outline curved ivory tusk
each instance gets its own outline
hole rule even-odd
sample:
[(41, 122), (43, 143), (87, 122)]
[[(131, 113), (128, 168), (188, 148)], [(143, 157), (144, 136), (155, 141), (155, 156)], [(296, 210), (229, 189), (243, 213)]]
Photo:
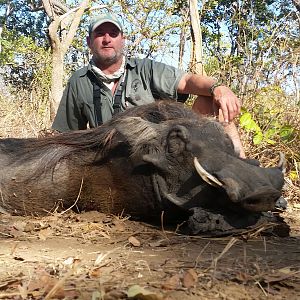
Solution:
[(221, 188), (223, 185), (223, 183), (221, 182), (215, 177), (206, 171), (200, 164), (197, 158), (195, 156), (194, 158), (194, 165), (198, 173), (203, 180), (209, 184), (216, 187), (220, 186)]
[(278, 167), (282, 172), (284, 175), (286, 172), (286, 162), (285, 155), (281, 152), (280, 151), (279, 156), (280, 158), (278, 163)]

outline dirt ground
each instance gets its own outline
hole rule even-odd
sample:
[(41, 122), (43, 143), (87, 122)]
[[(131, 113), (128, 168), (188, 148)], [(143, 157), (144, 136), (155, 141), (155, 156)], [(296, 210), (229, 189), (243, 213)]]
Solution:
[(300, 206), (296, 205), (283, 214), (291, 229), (290, 237), (265, 236), (261, 234), (261, 228), (236, 236), (217, 238), (184, 236), (165, 228), (158, 228), (148, 224), (132, 221), (125, 218), (104, 215), (97, 212), (90, 212), (79, 214), (69, 213), (53, 215), (41, 218), (0, 215), (0, 299), (103, 299), (107, 300), (118, 299), (166, 300), (203, 299), (300, 299)]

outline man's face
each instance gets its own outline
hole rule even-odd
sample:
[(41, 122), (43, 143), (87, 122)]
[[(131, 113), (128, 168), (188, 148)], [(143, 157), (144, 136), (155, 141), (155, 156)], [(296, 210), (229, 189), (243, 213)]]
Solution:
[(87, 39), (88, 45), (93, 55), (93, 59), (97, 65), (109, 65), (117, 62), (121, 59), (123, 55), (124, 41), (124, 37), (121, 31), (113, 24), (108, 22), (102, 24), (95, 29)]

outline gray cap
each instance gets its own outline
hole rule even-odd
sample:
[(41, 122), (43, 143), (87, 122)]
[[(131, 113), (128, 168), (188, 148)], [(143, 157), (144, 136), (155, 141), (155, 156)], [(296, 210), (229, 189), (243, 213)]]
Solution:
[(118, 19), (116, 15), (110, 14), (109, 12), (98, 15), (91, 20), (89, 27), (89, 35), (99, 26), (104, 23), (108, 22), (113, 24), (122, 32), (123, 32), (123, 28), (121, 23)]

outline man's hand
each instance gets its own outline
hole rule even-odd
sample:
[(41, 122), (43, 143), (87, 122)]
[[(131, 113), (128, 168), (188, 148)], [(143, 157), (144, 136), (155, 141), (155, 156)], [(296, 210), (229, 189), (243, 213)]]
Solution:
[(228, 123), (232, 121), (240, 112), (241, 106), (240, 100), (237, 97), (228, 87), (224, 86), (217, 86), (213, 91), (213, 100), (215, 103), (222, 111), (224, 119), (224, 122)]

